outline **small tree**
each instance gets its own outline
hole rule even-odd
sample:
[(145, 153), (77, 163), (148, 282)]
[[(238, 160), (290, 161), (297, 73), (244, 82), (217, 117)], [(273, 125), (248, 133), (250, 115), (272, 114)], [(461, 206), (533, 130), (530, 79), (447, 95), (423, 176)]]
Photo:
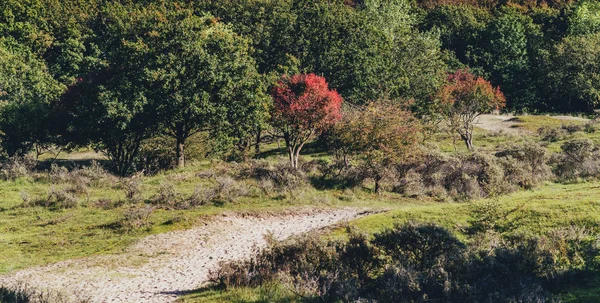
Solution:
[(503, 108), (506, 101), (504, 96), (498, 87), (494, 88), (489, 81), (487, 81), (481, 77), (477, 77), (470, 73), (468, 69), (461, 69), (448, 76), (448, 83), (441, 90), (438, 95), (441, 105), (442, 110), (449, 123), (453, 133), (458, 133), (461, 138), (465, 143), (468, 149), (473, 149), (472, 139), (475, 120), (482, 114)]
[(312, 74), (305, 75), (300, 74), (289, 77), (285, 75), (272, 90), (272, 96), (274, 103), (271, 112), (271, 121), (276, 130), (280, 133), (285, 140), (289, 155), (291, 167), (297, 168), (299, 154), (304, 144), (341, 119), (341, 105), (343, 101), (340, 95), (334, 90), (329, 90), (328, 85), (325, 78)]
[(347, 154), (361, 161), (363, 168), (362, 173), (364, 177), (372, 178), (375, 182), (375, 192), (380, 192), (380, 183), (393, 171), (392, 164), (397, 163), (410, 154), (412, 148), (419, 140), (420, 126), (417, 119), (409, 112), (394, 105), (380, 102), (373, 102), (366, 106), (357, 108), (345, 113), (341, 122), (337, 124), (332, 132), (331, 139), (344, 155), (345, 162), (347, 162)]

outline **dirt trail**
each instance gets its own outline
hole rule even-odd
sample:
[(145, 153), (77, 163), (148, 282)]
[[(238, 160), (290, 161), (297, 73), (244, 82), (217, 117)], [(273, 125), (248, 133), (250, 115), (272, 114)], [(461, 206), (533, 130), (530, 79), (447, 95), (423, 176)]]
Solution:
[[(512, 119), (516, 117), (513, 115), (499, 115), (485, 114), (479, 116), (476, 121), (476, 126), (483, 129), (494, 132), (499, 132), (501, 131), (508, 134), (517, 135), (522, 135), (531, 134), (531, 132), (525, 129), (518, 127), (519, 123)], [(584, 122), (590, 120), (584, 118), (569, 116), (552, 116), (550, 117), (558, 120), (569, 121), (580, 121)]]
[(304, 211), (300, 214), (266, 217), (243, 217), (231, 215), (222, 216), (202, 226), (182, 231), (171, 232), (147, 237), (127, 249), (124, 254), (97, 256), (65, 261), (46, 266), (23, 270), (7, 276), (0, 276), (0, 285), (12, 286), (24, 283), (33, 289), (54, 292), (61, 292), (74, 301), (86, 300), (90, 302), (172, 302), (181, 294), (196, 289), (207, 282), (209, 270), (217, 268), (219, 262), (246, 258), (251, 254), (255, 246), (261, 247), (266, 245), (264, 235), (270, 233), (279, 240), (313, 230), (322, 228), (363, 215), (360, 209), (337, 209), (336, 210)]

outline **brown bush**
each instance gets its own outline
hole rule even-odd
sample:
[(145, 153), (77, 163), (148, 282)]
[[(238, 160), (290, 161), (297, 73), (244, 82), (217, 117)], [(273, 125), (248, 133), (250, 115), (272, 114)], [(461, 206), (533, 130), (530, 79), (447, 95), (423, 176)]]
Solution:
[(420, 157), (414, 159), (410, 162), (397, 165), (396, 170), (400, 176), (393, 190), (411, 197), (430, 196), (440, 199), (450, 198), (456, 200), (467, 200), (497, 195), (507, 191), (507, 185), (504, 179), (504, 172), (502, 168), (493, 157), (479, 153), (472, 153), (455, 156), (445, 155), (436, 151), (427, 151)]
[(18, 178), (31, 176), (33, 168), (37, 165), (37, 161), (30, 155), (24, 156), (17, 156), (9, 158), (5, 163), (3, 163), (0, 169), (0, 175), (2, 179), (7, 180), (13, 180)]
[(526, 143), (522, 145), (514, 144), (495, 154), (499, 161), (499, 163), (504, 169), (504, 177), (506, 182), (510, 183), (522, 188), (528, 189), (532, 188), (542, 182), (551, 179), (552, 175), (550, 168), (547, 164), (548, 159), (547, 150), (543, 147), (534, 143)]
[(562, 152), (554, 156), (551, 161), (554, 165), (554, 172), (561, 181), (574, 181), (580, 178), (586, 179), (589, 178), (596, 178), (600, 176), (600, 151), (590, 139), (576, 139), (564, 143), (561, 147)]
[(152, 213), (155, 209), (153, 206), (146, 205), (142, 206), (137, 206), (133, 205), (126, 209), (123, 213), (123, 219), (119, 222), (122, 228), (127, 231), (131, 231), (150, 226), (151, 224), (149, 218)]

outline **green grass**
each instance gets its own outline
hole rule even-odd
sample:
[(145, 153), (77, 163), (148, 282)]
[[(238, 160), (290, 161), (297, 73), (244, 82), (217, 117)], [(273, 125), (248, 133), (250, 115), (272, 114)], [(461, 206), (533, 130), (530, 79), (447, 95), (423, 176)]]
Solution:
[[(89, 195), (83, 194), (78, 196), (79, 206), (75, 208), (52, 210), (41, 206), (23, 207), (21, 193), (26, 192), (33, 199), (46, 197), (47, 193), (52, 187), (63, 188), (69, 184), (55, 184), (30, 178), (20, 178), (14, 181), (0, 181), (0, 273), (6, 273), (32, 266), (48, 264), (53, 262), (97, 254), (118, 253), (132, 242), (145, 236), (194, 226), (211, 216), (225, 212), (247, 213), (282, 212), (306, 206), (314, 208), (324, 208), (348, 206), (381, 209), (391, 209), (407, 200), (395, 194), (379, 196), (363, 190), (346, 191), (336, 190), (318, 190), (311, 187), (304, 187), (284, 197), (264, 194), (259, 192), (249, 197), (242, 197), (234, 202), (218, 206), (212, 205), (201, 206), (187, 210), (174, 210), (156, 209), (149, 218), (150, 227), (128, 232), (123, 231), (118, 225), (128, 204), (108, 210), (94, 206), (95, 201), (101, 198), (107, 198), (115, 201), (126, 200), (124, 191), (115, 184), (90, 189)], [(210, 162), (201, 162), (181, 170), (174, 170), (155, 176), (143, 178), (142, 188), (142, 199), (149, 201), (156, 194), (159, 187), (163, 182), (171, 182), (183, 197), (189, 196), (198, 185), (209, 185), (215, 181), (198, 177), (197, 173), (209, 167)]]
[(544, 127), (549, 127), (554, 128), (572, 124), (577, 125), (582, 125), (586, 123), (586, 121), (576, 120), (563, 120), (555, 118), (551, 116), (545, 115), (527, 115), (515, 117), (513, 121), (518, 123), (518, 127), (529, 131), (535, 134), (539, 128)]

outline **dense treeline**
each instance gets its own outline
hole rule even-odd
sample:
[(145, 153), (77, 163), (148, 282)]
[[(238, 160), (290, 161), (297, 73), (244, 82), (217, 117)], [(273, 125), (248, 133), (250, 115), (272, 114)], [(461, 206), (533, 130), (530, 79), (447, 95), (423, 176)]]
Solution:
[(506, 110), (524, 112), (592, 112), (600, 101), (600, 6), (596, 1), (538, 0), (507, 1), (381, 0), (345, 1), (297, 0), (156, 1), (8, 0), (0, 4), (0, 133), (4, 155), (12, 156), (53, 145), (69, 148), (91, 145), (107, 154), (117, 172), (127, 174), (141, 158), (148, 159), (149, 155), (141, 155), (147, 141), (159, 137), (172, 144), (174, 164), (184, 166), (186, 145), (198, 132), (212, 137), (211, 153), (229, 153), (238, 158), (262, 134), (271, 130), (273, 99), (268, 97), (283, 75), (314, 74), (325, 78), (330, 89), (337, 91), (347, 104), (366, 105), (379, 100), (386, 100), (426, 121), (444, 112), (440, 91), (447, 86), (447, 74), (467, 69), (480, 79), (486, 79), (501, 89), (506, 100)]

